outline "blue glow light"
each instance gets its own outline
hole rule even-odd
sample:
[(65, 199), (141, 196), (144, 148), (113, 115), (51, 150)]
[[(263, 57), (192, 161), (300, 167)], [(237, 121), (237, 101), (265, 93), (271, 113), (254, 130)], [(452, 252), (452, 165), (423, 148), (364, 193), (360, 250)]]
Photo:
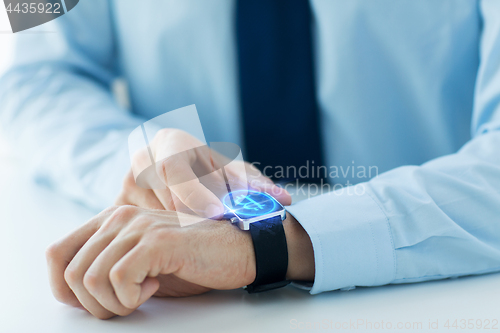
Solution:
[(275, 199), (265, 193), (255, 191), (239, 190), (240, 191), (235, 191), (228, 194), (223, 198), (223, 203), (229, 210), (242, 219), (247, 219), (265, 215), (276, 211), (278, 207)]

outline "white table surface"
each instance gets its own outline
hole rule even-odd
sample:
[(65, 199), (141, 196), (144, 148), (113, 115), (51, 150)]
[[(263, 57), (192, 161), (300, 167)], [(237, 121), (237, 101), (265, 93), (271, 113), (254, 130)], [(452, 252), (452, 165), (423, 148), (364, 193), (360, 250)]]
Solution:
[[(451, 326), (456, 318), (460, 328), (460, 320), (500, 320), (500, 274), (495, 274), (415, 284), (395, 285), (372, 288), (359, 288), (346, 292), (335, 291), (314, 296), (290, 286), (283, 289), (250, 296), (244, 290), (216, 291), (195, 297), (178, 299), (152, 298), (129, 317), (118, 317), (105, 321), (98, 320), (85, 312), (59, 303), (53, 298), (49, 287), (44, 252), (47, 246), (87, 220), (93, 215), (89, 210), (47, 189), (31, 184), (21, 166), (0, 157), (0, 332), (45, 332), (58, 333), (81, 332), (266, 332), (311, 331), (306, 325), (314, 322), (329, 326), (318, 331), (348, 331), (347, 326), (358, 321), (371, 322), (372, 330), (363, 325), (350, 326), (351, 331), (368, 332), (390, 331), (394, 332), (481, 331), (500, 331), (500, 324), (496, 325), (497, 330), (489, 330), (444, 328), (447, 319)], [(397, 329), (397, 324), (410, 327), (421, 322), (421, 329)], [(437, 319), (438, 329), (429, 329), (429, 322), (435, 324)], [(389, 322), (393, 329), (386, 329)]]

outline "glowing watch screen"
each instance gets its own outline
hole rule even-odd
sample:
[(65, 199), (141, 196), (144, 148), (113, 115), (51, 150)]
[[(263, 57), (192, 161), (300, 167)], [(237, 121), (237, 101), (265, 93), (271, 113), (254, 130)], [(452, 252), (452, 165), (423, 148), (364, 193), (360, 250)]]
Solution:
[(265, 193), (253, 191), (240, 190), (240, 191), (231, 192), (223, 198), (223, 204), (236, 215), (242, 219), (248, 219), (269, 214), (283, 209), (278, 202), (273, 198)]

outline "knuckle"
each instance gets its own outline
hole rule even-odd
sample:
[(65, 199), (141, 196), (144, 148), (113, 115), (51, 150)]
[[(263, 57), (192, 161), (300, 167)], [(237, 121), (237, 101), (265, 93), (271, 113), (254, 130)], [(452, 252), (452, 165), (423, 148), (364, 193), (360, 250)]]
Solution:
[(103, 229), (113, 228), (124, 224), (128, 222), (134, 216), (138, 213), (140, 209), (136, 206), (128, 205), (118, 206), (112, 213), (103, 226)]
[(78, 270), (74, 268), (71, 265), (67, 267), (64, 273), (64, 278), (66, 282), (67, 282), (69, 286), (74, 286), (78, 284), (81, 280), (81, 275)]
[(113, 205), (115, 206), (111, 206), (105, 209), (104, 209), (102, 213), (105, 213), (110, 214), (114, 212), (119, 208), (121, 207), (117, 205)]
[(83, 279), (83, 284), (86, 289), (92, 294), (98, 291), (100, 286), (101, 286), (100, 279), (95, 275), (87, 272), (84, 276)]
[(55, 260), (60, 257), (61, 253), (60, 252), (60, 244), (58, 243), (53, 243), (46, 248), (45, 253), (47, 261), (51, 261)]
[(126, 270), (120, 266), (118, 267), (114, 266), (111, 270), (109, 274), (109, 278), (113, 286), (123, 285), (125, 281), (126, 275)]
[(134, 230), (145, 230), (149, 228), (154, 222), (149, 216), (147, 216), (141, 215), (143, 216), (138, 216), (132, 223), (131, 228)]
[(118, 237), (120, 237), (121, 241), (128, 242), (135, 242), (139, 240), (150, 227), (151, 224), (155, 224), (153, 220), (149, 218), (141, 216), (135, 219), (120, 231)]
[(120, 217), (129, 218), (136, 214), (138, 211), (139, 210), (137, 206), (127, 205), (123, 206), (119, 206), (114, 212), (113, 215), (116, 217)]
[(88, 222), (94, 221), (98, 221), (101, 218), (108, 216), (110, 216), (121, 206), (117, 205), (115, 205), (107, 208), (102, 211), (95, 217)]

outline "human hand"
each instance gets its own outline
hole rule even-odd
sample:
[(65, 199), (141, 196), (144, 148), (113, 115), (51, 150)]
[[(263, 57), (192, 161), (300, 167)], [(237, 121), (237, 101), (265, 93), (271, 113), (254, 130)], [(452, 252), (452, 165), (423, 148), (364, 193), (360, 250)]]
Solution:
[[(177, 214), (170, 211), (148, 210), (133, 206), (120, 206), (107, 209), (61, 240), (51, 245), (46, 251), (51, 288), (56, 299), (66, 304), (86, 309), (96, 317), (106, 319), (117, 315), (124, 316), (129, 314), (152, 296), (168, 296), (175, 297), (199, 294), (214, 289), (234, 289), (250, 284), (254, 281), (256, 273), (255, 255), (250, 234), (225, 221), (210, 220), (181, 228), (177, 220)], [(314, 280), (314, 255), (310, 239), (298, 222), (289, 214), (283, 224), (287, 240), (289, 259), (287, 278), (294, 280)]]
[(249, 234), (240, 230), (226, 221), (217, 221), (209, 220), (181, 228), (178, 223), (176, 213), (165, 211), (147, 210), (133, 206), (122, 206), (107, 209), (67, 236), (47, 249), (47, 257), (51, 287), (56, 299), (67, 304), (84, 308), (98, 318), (106, 319), (116, 315), (127, 316), (153, 295), (162, 296), (186, 296), (203, 293), (212, 289), (235, 289), (249, 284), (255, 279), (255, 262), (252, 242)]
[[(225, 157), (204, 145), (201, 141), (186, 132), (175, 129), (164, 129), (159, 131), (150, 144), (151, 152), (146, 149), (138, 151), (133, 157), (132, 168), (125, 178), (122, 190), (115, 203), (119, 205), (133, 205), (145, 208), (156, 209), (163, 209), (193, 214), (206, 218), (220, 218), (224, 210), (220, 198), (220, 193), (227, 193), (226, 182), (222, 173), (218, 170), (212, 172), (214, 165), (222, 164)], [(291, 205), (291, 197), (286, 190), (278, 187), (268, 178), (261, 174), (259, 170), (247, 162), (239, 161), (234, 161), (224, 167), (226, 174), (231, 183), (246, 189), (249, 188), (255, 190), (269, 193), (283, 205)], [(139, 173), (151, 164), (151, 159), (161, 162), (156, 163), (156, 173), (162, 182), (163, 188), (146, 189), (137, 185), (136, 179)], [(201, 180), (199, 174), (210, 173)]]

